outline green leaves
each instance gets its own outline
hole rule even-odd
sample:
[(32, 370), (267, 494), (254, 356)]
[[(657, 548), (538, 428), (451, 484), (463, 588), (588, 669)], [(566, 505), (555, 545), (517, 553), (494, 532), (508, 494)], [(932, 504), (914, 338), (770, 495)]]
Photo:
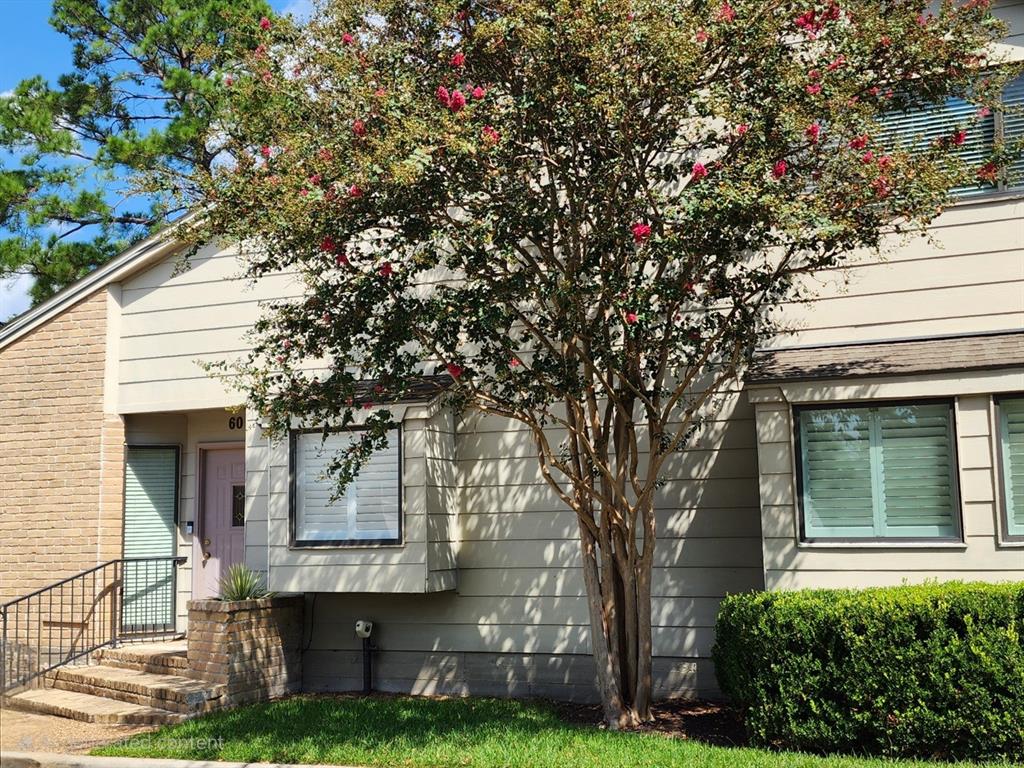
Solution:
[(73, 69), (51, 85), (38, 76), (21, 82), (9, 98), (0, 99), (0, 167), (0, 226), (4, 231), (0, 277), (24, 273), (34, 277), (33, 300), (40, 301), (110, 258), (127, 243), (145, 236), (179, 214), (198, 198), (193, 176), (200, 168), (208, 172), (216, 160), (216, 139), (221, 128), (214, 123), (221, 91), (220, 77), (237, 61), (238, 45), (247, 45), (259, 18), (270, 11), (264, 0), (55, 0), (51, 24), (74, 42)]

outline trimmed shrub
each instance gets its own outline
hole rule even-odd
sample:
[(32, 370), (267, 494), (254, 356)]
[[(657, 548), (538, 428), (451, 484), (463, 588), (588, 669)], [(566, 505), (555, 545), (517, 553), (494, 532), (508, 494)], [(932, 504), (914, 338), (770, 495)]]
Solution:
[(1024, 584), (951, 583), (888, 588), (754, 593), (726, 597), (719, 611), (714, 659), (721, 689), (743, 713), (751, 740), (760, 745), (816, 752), (844, 752), (886, 756), (952, 759), (1023, 759), (1024, 747)]

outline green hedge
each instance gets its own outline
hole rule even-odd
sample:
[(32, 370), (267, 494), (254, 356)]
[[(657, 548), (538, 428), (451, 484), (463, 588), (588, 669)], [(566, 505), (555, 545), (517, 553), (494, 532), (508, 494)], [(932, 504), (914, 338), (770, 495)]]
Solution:
[(723, 602), (718, 618), (714, 658), (721, 690), (742, 710), (751, 739), (759, 745), (818, 752), (846, 752), (887, 756), (956, 759), (1024, 758), (1024, 584), (949, 583), (859, 590), (813, 590), (732, 595)]

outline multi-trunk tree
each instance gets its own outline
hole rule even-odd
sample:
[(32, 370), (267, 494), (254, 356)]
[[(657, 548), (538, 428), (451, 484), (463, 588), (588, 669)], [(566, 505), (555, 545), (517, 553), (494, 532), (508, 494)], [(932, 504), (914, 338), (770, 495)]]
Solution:
[(243, 240), (251, 278), (285, 270), (301, 277), (305, 296), (270, 306), (253, 331), (254, 351), (239, 371), (252, 407), (278, 435), (297, 420), (338, 430), (364, 411), (365, 437), (333, 464), (341, 485), (392, 426), (387, 407), (426, 375), (448, 374), (455, 405), (519, 422), (533, 435), (540, 475), (577, 518), (598, 682), (609, 726), (628, 727), (649, 719), (652, 682), (652, 570), (658, 538), (655, 509), (667, 462), (693, 440), (714, 398), (736, 380), (754, 349), (779, 330), (779, 305), (810, 297), (806, 274), (843, 267), (853, 250), (880, 248), (888, 238), (920, 230), (939, 213), (952, 187), (1000, 174), (1007, 148), (975, 168), (958, 159), (972, 121), (933, 141), (895, 143), (882, 137), (884, 115), (962, 97), (993, 111), (1009, 70), (990, 66), (988, 45), (1002, 33), (985, 2), (946, 3), (932, 15), (920, 2), (749, 0), (515, 0), (490, 2), (334, 0), (300, 30), (285, 20), (268, 19), (229, 91), (221, 127), (224, 156), (204, 181), (207, 212), (192, 234)]

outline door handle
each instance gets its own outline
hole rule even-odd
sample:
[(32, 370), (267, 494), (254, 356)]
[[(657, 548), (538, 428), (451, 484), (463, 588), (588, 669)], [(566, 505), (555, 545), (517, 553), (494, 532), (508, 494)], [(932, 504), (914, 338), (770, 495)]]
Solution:
[(211, 555), (210, 551), (208, 549), (211, 543), (210, 538), (204, 538), (202, 542), (204, 550), (203, 551), (203, 565), (210, 559)]

